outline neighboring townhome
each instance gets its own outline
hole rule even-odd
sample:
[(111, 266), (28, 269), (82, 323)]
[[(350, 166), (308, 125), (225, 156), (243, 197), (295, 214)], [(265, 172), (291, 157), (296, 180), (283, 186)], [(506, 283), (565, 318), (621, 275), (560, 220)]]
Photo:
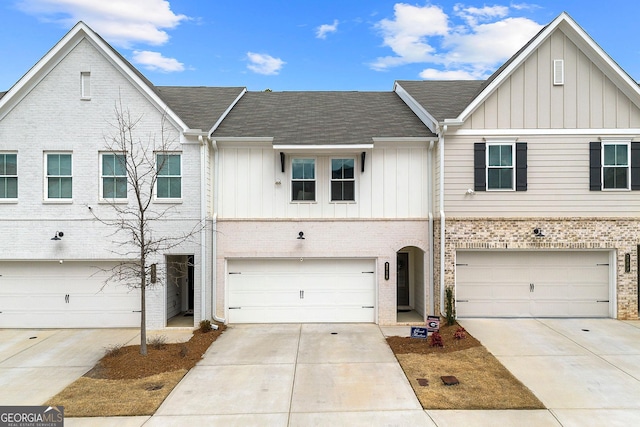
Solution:
[[(79, 23), (0, 99), (0, 231), (3, 241), (3, 250), (0, 256), (0, 328), (87, 327), (136, 327), (141, 321), (140, 290), (130, 288), (117, 281), (105, 282), (117, 264), (140, 256), (136, 246), (118, 243), (132, 241), (132, 237), (104, 223), (118, 219), (116, 207), (136, 210), (135, 196), (122, 161), (132, 153), (109, 147), (124, 128), (117, 124), (119, 110), (122, 119), (129, 113), (136, 125), (130, 136), (138, 148), (144, 149), (159, 174), (149, 212), (163, 213), (160, 220), (150, 223), (154, 238), (192, 234), (187, 241), (150, 256), (157, 267), (149, 269), (149, 281), (157, 280), (157, 286), (147, 291), (146, 310), (148, 328), (165, 328), (169, 319), (187, 314), (189, 326), (208, 317), (206, 283), (211, 281), (211, 218), (207, 200), (209, 189), (202, 185), (209, 173), (207, 133), (243, 92), (244, 88), (156, 88), (85, 24)], [(193, 104), (202, 107), (193, 112)]]
[(437, 139), (394, 92), (266, 92), (246, 93), (211, 135), (215, 146), (215, 249), (217, 253), (215, 315), (229, 323), (292, 322), (373, 322), (381, 324), (416, 321), (421, 323), (434, 309), (429, 306), (432, 245), (429, 217), (432, 184), (430, 167), (432, 148)]
[(437, 169), (435, 277), (441, 308), (445, 286), (455, 289), (457, 316), (576, 317), (607, 317), (632, 320), (638, 317), (638, 250), (640, 243), (640, 91), (638, 85), (564, 12), (546, 27), (486, 81), (397, 81), (395, 90), (439, 138), (437, 145)]

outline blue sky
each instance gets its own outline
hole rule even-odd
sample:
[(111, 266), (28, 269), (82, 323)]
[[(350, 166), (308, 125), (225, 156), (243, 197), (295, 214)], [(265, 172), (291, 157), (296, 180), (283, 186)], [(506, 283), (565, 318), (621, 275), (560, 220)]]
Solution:
[(0, 28), (0, 90), (7, 90), (35, 64), (79, 20), (83, 20), (128, 59), (156, 85), (221, 86), (244, 86), (251, 90), (391, 90), (395, 79), (485, 79), (538, 31), (563, 11), (567, 12), (636, 80), (640, 80), (640, 48), (637, 25), (640, 14), (640, 2), (629, 0), (585, 0), (497, 1), (493, 2), (471, 1), (299, 0), (4, 0), (0, 4), (0, 14), (3, 24)]

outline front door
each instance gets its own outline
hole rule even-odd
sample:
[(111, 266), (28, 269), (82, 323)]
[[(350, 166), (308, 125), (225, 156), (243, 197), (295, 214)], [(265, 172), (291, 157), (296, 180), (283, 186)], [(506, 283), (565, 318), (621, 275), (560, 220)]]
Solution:
[(397, 306), (409, 306), (410, 301), (409, 298), (409, 254), (400, 252), (401, 253), (397, 253)]

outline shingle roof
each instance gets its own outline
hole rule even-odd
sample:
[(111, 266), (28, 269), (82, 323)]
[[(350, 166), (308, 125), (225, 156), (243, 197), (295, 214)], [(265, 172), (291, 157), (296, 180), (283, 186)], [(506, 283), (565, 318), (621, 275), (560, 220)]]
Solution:
[(372, 137), (435, 137), (394, 92), (296, 92), (249, 92), (244, 95), (214, 133), (214, 137), (274, 137), (274, 143), (287, 145), (292, 144), (317, 145), (332, 144), (355, 144), (370, 143)]
[(239, 87), (188, 87), (166, 86), (155, 86), (155, 90), (159, 95), (176, 114), (192, 129), (200, 129), (204, 131), (209, 131), (223, 114), (236, 99), (245, 88)]
[(459, 115), (480, 92), (484, 88), (485, 80), (463, 80), (441, 81), (431, 80), (429, 81), (396, 81), (403, 88), (434, 117), (437, 121), (441, 122), (445, 119), (453, 119), (459, 116)]

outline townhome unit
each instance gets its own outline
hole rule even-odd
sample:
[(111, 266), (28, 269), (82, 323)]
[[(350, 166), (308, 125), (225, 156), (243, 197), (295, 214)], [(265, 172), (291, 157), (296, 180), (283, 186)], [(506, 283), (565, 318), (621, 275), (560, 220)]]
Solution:
[[(118, 218), (113, 205), (135, 208), (135, 198), (117, 156), (128, 155), (108, 148), (113, 136), (118, 134), (117, 111), (130, 114), (137, 123), (131, 138), (148, 147), (150, 161), (157, 160), (161, 170), (149, 212), (163, 213), (153, 226), (156, 235), (193, 235), (179, 245), (152, 255), (164, 280), (162, 285), (148, 289), (146, 302), (148, 327), (163, 328), (168, 319), (179, 313), (193, 314), (193, 322), (206, 317), (205, 284), (211, 281), (211, 218), (206, 208), (208, 164), (204, 162), (209, 143), (203, 139), (210, 128), (243, 92), (244, 88), (207, 88), (194, 92), (193, 88), (156, 88), (85, 24), (79, 23), (0, 99), (0, 234), (4, 243), (0, 258), (0, 327), (136, 327), (141, 323), (140, 291), (115, 281), (105, 282), (117, 264), (136, 257), (135, 246), (119, 244), (131, 241), (131, 236), (114, 232), (116, 228), (103, 224)], [(190, 112), (193, 103), (205, 107)], [(180, 107), (173, 110), (168, 102)]]
[(156, 87), (84, 23), (79, 23), (7, 92), (0, 92), (0, 233), (5, 247), (0, 257), (0, 328), (65, 327), (135, 327), (140, 325), (140, 290), (106, 279), (115, 265), (138, 258), (130, 239), (105, 223), (118, 219), (117, 207), (135, 207), (135, 196), (118, 162), (132, 153), (116, 150), (109, 144), (118, 133), (117, 114), (130, 114), (135, 126), (132, 139), (147, 150), (158, 176), (149, 208), (162, 216), (152, 224), (155, 236), (190, 235), (187, 239), (151, 255), (154, 267), (146, 297), (147, 328), (163, 328), (186, 316), (189, 326), (207, 318), (229, 323), (298, 322), (365, 322), (381, 324), (423, 324), (427, 315), (444, 313), (445, 288), (453, 289), (458, 317), (583, 317), (638, 318), (638, 266), (640, 217), (640, 87), (565, 12), (548, 25), (488, 79), (480, 81), (398, 81), (388, 92), (253, 92), (241, 87)]
[(637, 84), (565, 12), (548, 25), (486, 81), (397, 81), (395, 90), (438, 137), (436, 176), (435, 286), (441, 296), (446, 286), (455, 289), (457, 316), (586, 317), (638, 318), (638, 264), (640, 195), (640, 90)]

